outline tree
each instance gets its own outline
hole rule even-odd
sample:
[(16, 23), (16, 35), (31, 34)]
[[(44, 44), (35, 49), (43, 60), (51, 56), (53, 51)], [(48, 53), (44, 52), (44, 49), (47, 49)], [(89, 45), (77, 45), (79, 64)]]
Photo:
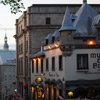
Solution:
[(22, 4), (22, 0), (0, 0), (0, 3), (6, 5), (10, 5), (11, 13), (16, 14), (17, 12), (21, 12), (23, 10), (20, 10), (25, 8), (23, 2)]

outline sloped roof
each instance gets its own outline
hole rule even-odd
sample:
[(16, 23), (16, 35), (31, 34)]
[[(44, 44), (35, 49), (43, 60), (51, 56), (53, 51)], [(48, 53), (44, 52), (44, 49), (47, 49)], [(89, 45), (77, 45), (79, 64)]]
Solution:
[(49, 39), (47, 40), (50, 41), (52, 34), (51, 32), (50, 35), (49, 33), (45, 39)]
[(88, 35), (88, 19), (91, 18), (95, 17), (98, 13), (89, 5), (88, 6), (87, 2), (83, 3), (83, 4), (80, 8), (76, 13), (76, 15), (75, 13), (76, 18), (73, 24), (74, 26), (75, 28), (76, 26), (77, 32), (78, 33), (80, 33), (82, 35)]
[(70, 15), (69, 9), (67, 7), (66, 12), (64, 16), (63, 23), (62, 21), (62, 26), (59, 30), (59, 31), (70, 30), (76, 30), (74, 26), (73, 25)]
[(0, 50), (0, 65), (7, 64), (15, 64), (15, 63), (11, 61), (16, 59), (16, 51), (12, 50)]
[(55, 37), (59, 36), (60, 32), (57, 30), (51, 35), (54, 37)]
[(92, 26), (97, 25), (99, 23), (100, 19), (100, 14), (96, 16), (92, 19)]

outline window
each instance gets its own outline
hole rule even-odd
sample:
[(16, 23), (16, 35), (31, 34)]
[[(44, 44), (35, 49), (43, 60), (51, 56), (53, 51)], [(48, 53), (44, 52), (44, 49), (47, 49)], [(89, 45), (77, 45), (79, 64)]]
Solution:
[(55, 71), (55, 57), (52, 57), (52, 71)]
[(36, 73), (38, 73), (38, 60), (36, 60)]
[(28, 51), (28, 40), (26, 40), (26, 51)]
[(47, 19), (46, 17), (46, 24), (50, 24), (50, 20), (52, 20), (48, 17)]
[(46, 45), (48, 45), (48, 39), (46, 39)]
[(23, 73), (23, 57), (21, 60), (21, 73)]
[(32, 60), (32, 73), (34, 73), (34, 60)]
[(28, 75), (28, 57), (26, 57), (26, 63), (25, 68), (26, 66), (25, 70), (25, 74)]
[(97, 31), (98, 31), (97, 33), (98, 37), (97, 35), (97, 39), (100, 43), (100, 28), (98, 28)]
[(49, 62), (47, 57), (46, 60), (46, 71), (49, 71)]
[(77, 69), (80, 70), (88, 69), (88, 54), (77, 54)]
[(63, 62), (62, 59), (63, 61), (61, 54), (59, 57), (59, 70), (63, 70)]
[(43, 59), (41, 59), (41, 73), (43, 73)]

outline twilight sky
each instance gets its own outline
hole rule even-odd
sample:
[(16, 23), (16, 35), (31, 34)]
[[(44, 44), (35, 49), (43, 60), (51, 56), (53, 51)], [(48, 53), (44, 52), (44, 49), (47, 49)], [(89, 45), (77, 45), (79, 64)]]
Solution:
[[(4, 48), (2, 47), (1, 46), (3, 43), (4, 45), (4, 40), (5, 32), (8, 38), (8, 42), (9, 46), (11, 44), (15, 44), (15, 38), (14, 40), (13, 35), (15, 35), (15, 20), (21, 16), (22, 14), (23, 13), (19, 13), (15, 15), (13, 14), (11, 14), (9, 7), (10, 6), (5, 6), (1, 4), (0, 5), (0, 13), (1, 11), (0, 17), (0, 49)], [(27, 7), (31, 6), (33, 4), (75, 4), (73, 3), (78, 4), (76, 3), (81, 4), (83, 3), (83, 0), (23, 0), (24, 6), (25, 4), (25, 9), (23, 11), (27, 9)], [(100, 0), (87, 0), (88, 4), (100, 4)], [(9, 48), (11, 49), (15, 49), (15, 46), (11, 47)]]

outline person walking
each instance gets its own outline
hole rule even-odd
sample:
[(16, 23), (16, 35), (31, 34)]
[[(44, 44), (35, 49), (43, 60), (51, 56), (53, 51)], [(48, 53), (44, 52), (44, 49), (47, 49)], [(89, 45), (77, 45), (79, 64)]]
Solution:
[(60, 95), (59, 96), (57, 100), (64, 100), (64, 96)]

